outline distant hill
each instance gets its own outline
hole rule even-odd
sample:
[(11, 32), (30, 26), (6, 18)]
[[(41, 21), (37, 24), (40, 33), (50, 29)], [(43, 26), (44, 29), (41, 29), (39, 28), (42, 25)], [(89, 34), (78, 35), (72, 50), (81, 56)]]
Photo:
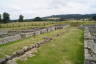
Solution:
[[(51, 21), (49, 20), (54, 21), (55, 21), (58, 20), (56, 21), (61, 20), (59, 21), (66, 20), (77, 20), (86, 19), (90, 19), (94, 16), (96, 16), (96, 14), (63, 14), (59, 15), (55, 15), (43, 17), (41, 17), (42, 21)], [(30, 21), (28, 22), (33, 21), (34, 21), (34, 18), (30, 19), (24, 19), (23, 23), (24, 22), (28, 21), (26, 22)], [(14, 22), (18, 21), (18, 19), (16, 20), (11, 20), (9, 21), (14, 21)]]
[(84, 19), (90, 19), (94, 16), (96, 16), (96, 14), (83, 14), (85, 15), (81, 14), (65, 14), (67, 15), (63, 14), (65, 15), (61, 14), (63, 15), (55, 15), (44, 17), (44, 18), (48, 19), (53, 18), (57, 18), (61, 19), (59, 18), (66, 19), (77, 19), (75, 20)]

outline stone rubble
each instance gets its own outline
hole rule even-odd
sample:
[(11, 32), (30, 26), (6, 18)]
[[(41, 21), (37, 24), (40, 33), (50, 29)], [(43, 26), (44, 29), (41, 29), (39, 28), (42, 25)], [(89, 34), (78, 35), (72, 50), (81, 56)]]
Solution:
[(96, 30), (96, 24), (95, 26), (93, 25), (86, 25), (88, 26), (84, 26), (84, 50), (85, 60), (84, 64), (96, 64), (96, 42), (93, 40), (96, 40), (95, 36), (94, 38), (94, 33), (96, 32), (95, 28)]

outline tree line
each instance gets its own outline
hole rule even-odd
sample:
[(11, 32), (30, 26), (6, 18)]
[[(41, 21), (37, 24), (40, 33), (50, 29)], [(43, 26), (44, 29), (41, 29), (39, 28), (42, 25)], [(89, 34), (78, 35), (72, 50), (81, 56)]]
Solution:
[[(13, 20), (10, 19), (10, 14), (6, 12), (5, 12), (1, 15), (0, 13), (0, 22), (3, 23), (7, 23)], [(24, 21), (24, 16), (23, 15), (19, 15), (19, 18), (15, 21), (22, 22), (26, 21), (26, 18)], [(33, 19), (30, 20), (37, 21), (42, 21), (42, 18), (38, 17), (36, 17)]]
[[(10, 21), (10, 14), (6, 12), (5, 12), (1, 15), (0, 13), (0, 22), (5, 23), (6, 23)], [(23, 15), (19, 15), (19, 17), (18, 21), (21, 22), (24, 20), (24, 16)]]
[(55, 18), (55, 17), (60, 19), (54, 19), (51, 21), (63, 21), (67, 19), (68, 20), (72, 19), (77, 20), (85, 19), (94, 20), (96, 21), (96, 14), (92, 14), (86, 15), (88, 14), (84, 15), (76, 14), (62, 15), (56, 15), (47, 17), (39, 18), (41, 17), (36, 17), (33, 19), (24, 19), (24, 16), (23, 15), (19, 15), (19, 18), (16, 20), (11, 20), (10, 18), (10, 14), (6, 12), (5, 12), (1, 15), (0, 13), (0, 22), (3, 23), (7, 23), (13, 21), (23, 22), (30, 21), (49, 21), (51, 20), (47, 18), (52, 18), (50, 17)]

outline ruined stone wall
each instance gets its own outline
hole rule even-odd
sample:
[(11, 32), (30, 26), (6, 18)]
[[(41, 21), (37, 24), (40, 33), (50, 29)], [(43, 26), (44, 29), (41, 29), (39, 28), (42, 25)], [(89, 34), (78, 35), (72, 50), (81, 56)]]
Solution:
[(28, 33), (23, 33), (19, 34), (21, 35), (21, 38), (25, 38), (30, 37), (34, 35), (34, 32), (30, 32)]
[(44, 33), (48, 32), (48, 28), (45, 28), (41, 30), (40, 31), (41, 34)]
[(0, 35), (5, 34), (9, 33), (8, 32), (8, 30), (0, 30)]
[(17, 57), (19, 57), (23, 55), (27, 52), (35, 48), (38, 48), (44, 44), (45, 44), (50, 41), (52, 40), (52, 38), (46, 37), (45, 36), (44, 41), (39, 42), (35, 44), (25, 47), (18, 51), (17, 51), (11, 55), (4, 58), (0, 59), (0, 64), (7, 64), (8, 61), (13, 59)]
[(85, 27), (84, 32), (84, 52), (85, 60), (84, 64), (96, 64), (96, 43), (94, 42), (94, 38), (91, 34), (88, 27)]
[[(21, 30), (20, 32), (17, 31), (17, 32), (15, 31), (13, 32), (13, 34), (15, 34), (14, 36), (8, 36), (8, 37), (5, 37), (0, 39), (0, 44), (5, 44), (10, 42), (13, 42), (13, 41), (20, 40), (20, 39), (27, 38), (27, 37), (35, 36), (43, 33), (50, 32), (50, 31), (53, 31), (58, 29), (62, 29), (69, 26), (69, 25), (58, 25), (58, 26), (52, 26), (47, 28), (37, 29), (37, 30), (35, 30), (34, 31), (32, 30), (32, 32), (30, 31), (28, 32), (27, 31), (25, 32), (23, 31), (23, 34)], [(17, 33), (15, 34), (15, 32)], [(12, 32), (11, 32), (12, 33)], [(18, 33), (18, 34), (17, 34)], [(12, 35), (12, 34), (11, 35)]]
[[(9, 56), (4, 58), (2, 58), (0, 59), (0, 64), (7, 64), (8, 61), (14, 59), (14, 58), (21, 56), (32, 49), (31, 49), (38, 48), (44, 44), (52, 40), (52, 38), (49, 38), (49, 37), (44, 37), (44, 41), (39, 42), (33, 45), (31, 45), (25, 48), (24, 48), (12, 54), (12, 55)], [(44, 28), (44, 29), (35, 32), (30, 32), (30, 33), (23, 33), (21, 35), (18, 34), (19, 35), (7, 37), (5, 39), (10, 38), (8, 40), (14, 39), (13, 40), (16, 39), (17, 37), (18, 39), (25, 38), (25, 37), (33, 36), (34, 34), (37, 34), (38, 35), (38, 34), (41, 34), (42, 32), (45, 33), (45, 32), (52, 31), (52, 30), (56, 30), (56, 28), (57, 26), (54, 27), (54, 26), (53, 27)], [(61, 26), (58, 26), (59, 28), (58, 29), (62, 29), (60, 28)], [(66, 26), (69, 27), (66, 25), (65, 28)], [(62, 27), (63, 27), (63, 26)], [(63, 29), (63, 28), (62, 28)], [(19, 37), (19, 38), (18, 37)]]
[(17, 34), (13, 36), (10, 36), (0, 39), (0, 44), (5, 44), (9, 42), (13, 42), (14, 41), (22, 39), (20, 38), (22, 37), (18, 34)]

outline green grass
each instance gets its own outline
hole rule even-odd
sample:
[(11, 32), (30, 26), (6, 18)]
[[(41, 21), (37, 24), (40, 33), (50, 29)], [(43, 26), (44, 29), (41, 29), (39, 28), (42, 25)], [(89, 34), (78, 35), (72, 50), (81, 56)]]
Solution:
[(51, 26), (55, 24), (55, 22), (50, 22), (52, 21), (48, 22), (40, 21), (38, 22), (16, 22), (3, 24), (0, 24), (0, 29), (7, 30), (17, 30), (24, 29), (28, 29), (36, 27), (46, 27)]
[[(2, 58), (8, 55), (11, 55), (12, 53), (17, 51), (21, 49), (25, 46), (28, 46), (43, 40), (42, 38), (45, 36), (52, 37), (56, 34), (62, 32), (62, 30), (55, 30), (57, 31), (53, 31), (43, 34), (39, 35), (35, 37), (30, 37), (26, 39), (22, 40), (20, 40), (13, 42), (7, 43), (9, 44), (0, 45), (0, 58)], [(66, 28), (65, 30), (64, 28), (64, 32), (66, 30), (70, 30)]]
[(65, 21), (56, 21), (58, 22), (52, 21), (42, 21), (36, 22), (38, 21), (32, 22), (16, 22), (3, 24), (0, 24), (0, 29), (5, 30), (15, 30), (28, 29), (38, 27), (47, 27), (52, 26), (58, 24), (68, 24), (73, 25), (71, 26), (78, 25), (76, 26), (83, 24), (83, 25), (90, 24), (96, 24), (96, 22), (94, 21), (88, 21), (74, 20), (69, 20)]
[[(70, 29), (63, 30), (59, 30), (59, 32), (57, 33), (62, 34), (58, 37), (55, 37), (54, 40), (53, 40), (47, 44), (39, 48), (37, 53), (35, 54), (36, 55), (30, 58), (27, 58), (29, 59), (25, 61), (17, 60), (17, 63), (20, 64), (83, 64), (84, 58), (83, 53), (84, 55), (83, 50), (83, 31), (79, 29), (75, 28), (68, 28)], [(54, 35), (54, 32), (53, 33)]]

